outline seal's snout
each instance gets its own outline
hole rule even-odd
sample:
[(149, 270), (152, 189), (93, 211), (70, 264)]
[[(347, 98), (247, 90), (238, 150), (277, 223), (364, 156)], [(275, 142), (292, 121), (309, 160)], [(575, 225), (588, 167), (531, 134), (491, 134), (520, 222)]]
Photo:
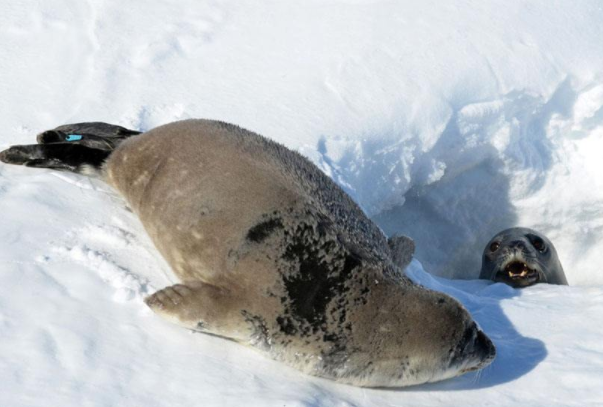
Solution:
[(541, 281), (546, 282), (546, 279), (541, 276), (540, 270), (540, 266), (533, 264), (533, 262), (526, 263), (527, 260), (522, 259), (520, 260), (513, 260), (497, 270), (494, 279), (494, 281), (505, 283), (515, 288), (524, 287), (535, 284)]
[(527, 246), (525, 242), (521, 240), (515, 240), (511, 242), (510, 242), (508, 246), (512, 249), (516, 249), (521, 251), (525, 251)]
[(453, 363), (463, 363), (462, 373), (480, 369), (485, 367), (493, 361), (496, 355), (496, 349), (493, 343), (485, 333), (477, 327), (473, 322), (466, 330), (458, 345), (459, 353), (457, 358), (453, 359)]

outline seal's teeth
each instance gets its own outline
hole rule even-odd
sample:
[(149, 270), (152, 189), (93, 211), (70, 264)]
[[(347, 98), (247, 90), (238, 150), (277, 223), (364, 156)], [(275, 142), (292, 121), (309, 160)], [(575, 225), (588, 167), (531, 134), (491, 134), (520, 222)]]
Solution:
[(509, 264), (505, 267), (505, 270), (510, 278), (517, 278), (526, 277), (531, 271), (531, 270), (526, 263), (520, 261), (516, 261)]
[(530, 269), (526, 263), (520, 261), (516, 261), (509, 264), (504, 268), (509, 277), (514, 279), (519, 278), (524, 278), (530, 275), (534, 270)]

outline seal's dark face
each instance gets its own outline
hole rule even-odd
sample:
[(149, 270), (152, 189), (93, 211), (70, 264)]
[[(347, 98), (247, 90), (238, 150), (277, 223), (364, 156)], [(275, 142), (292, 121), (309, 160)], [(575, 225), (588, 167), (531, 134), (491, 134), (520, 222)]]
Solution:
[(537, 232), (527, 228), (511, 228), (503, 231), (496, 235), (485, 247), (482, 259), (482, 267), (480, 278), (490, 279), (497, 282), (502, 282), (517, 288), (530, 286), (539, 283), (548, 283), (547, 276), (551, 275), (551, 266), (557, 267), (558, 262), (554, 247), (548, 239)]

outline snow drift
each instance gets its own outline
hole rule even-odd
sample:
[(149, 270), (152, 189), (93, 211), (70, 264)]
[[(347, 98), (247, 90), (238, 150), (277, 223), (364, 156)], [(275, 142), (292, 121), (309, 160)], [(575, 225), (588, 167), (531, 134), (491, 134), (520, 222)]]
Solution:
[(597, 260), (603, 248), (603, 190), (600, 157), (603, 146), (603, 6), (596, 0), (574, 2), (526, 1), (321, 1), (295, 2), (173, 1), (55, 0), (0, 3), (0, 115), (3, 128), (0, 147), (33, 142), (37, 132), (69, 122), (101, 120), (143, 130), (174, 120), (197, 117), (225, 120), (263, 134), (305, 154), (349, 192), (388, 234), (404, 233), (417, 240), (417, 258), (430, 274), (459, 278), (476, 278), (483, 244), (500, 229), (520, 224), (542, 231), (555, 243), (571, 287), (538, 286), (520, 291), (480, 281), (450, 281), (426, 274), (418, 262), (408, 271), (415, 279), (460, 298), (498, 346), (499, 358), (480, 375), (467, 375), (451, 381), (400, 391), (362, 390), (302, 376), (231, 343), (185, 332), (153, 318), (139, 299), (172, 281), (171, 273), (148, 240), (136, 219), (105, 185), (82, 177), (24, 168), (0, 166), (0, 344), (0, 406), (57, 405), (363, 405), (596, 405), (602, 403), (603, 349), (600, 344), (603, 309), (603, 277)]

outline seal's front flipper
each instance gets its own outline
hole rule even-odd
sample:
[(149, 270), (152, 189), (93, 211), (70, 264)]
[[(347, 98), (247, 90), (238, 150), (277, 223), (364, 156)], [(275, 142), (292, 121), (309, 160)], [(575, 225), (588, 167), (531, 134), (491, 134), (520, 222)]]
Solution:
[(97, 170), (100, 168), (111, 152), (84, 146), (79, 144), (61, 143), (55, 143), (53, 144), (25, 145), (13, 146), (4, 151), (0, 152), (0, 161), (10, 164), (21, 165), (40, 168), (47, 168), (59, 170), (65, 170), (80, 173), (84, 172), (91, 167)]
[(189, 329), (220, 336), (239, 341), (249, 340), (249, 334), (247, 330), (243, 315), (238, 308), (233, 308), (232, 304), (237, 304), (236, 300), (232, 298), (229, 291), (215, 286), (199, 282), (188, 284), (177, 284), (163, 289), (146, 298), (145, 303), (156, 313), (171, 322)]
[(415, 251), (415, 244), (413, 240), (409, 237), (399, 235), (401, 236), (393, 236), (388, 239), (388, 244), (390, 248), (392, 255), (393, 262), (403, 270), (405, 269), (412, 260), (413, 255)]
[(45, 131), (37, 135), (37, 143), (42, 144), (61, 143), (66, 142), (83, 145), (93, 148), (110, 151), (114, 150), (123, 140), (129, 137), (141, 134), (141, 132), (110, 124), (101, 122), (87, 122), (83, 123), (79, 123), (63, 125), (51, 130)]

